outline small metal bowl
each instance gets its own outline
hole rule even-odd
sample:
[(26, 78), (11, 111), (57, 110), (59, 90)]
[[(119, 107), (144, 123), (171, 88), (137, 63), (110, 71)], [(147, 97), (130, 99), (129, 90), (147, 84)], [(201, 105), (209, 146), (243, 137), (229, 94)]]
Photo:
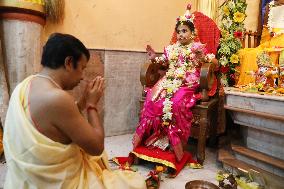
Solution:
[(212, 183), (206, 181), (200, 180), (194, 180), (192, 181), (191, 181), (187, 183), (186, 182), (185, 189), (220, 189), (219, 187)]

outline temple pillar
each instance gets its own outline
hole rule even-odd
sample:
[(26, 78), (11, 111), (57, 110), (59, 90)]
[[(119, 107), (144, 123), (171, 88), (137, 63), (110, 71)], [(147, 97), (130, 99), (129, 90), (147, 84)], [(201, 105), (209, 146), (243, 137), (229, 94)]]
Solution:
[(4, 124), (4, 120), (8, 106), (9, 98), (8, 89), (6, 76), (4, 64), (2, 51), (1, 40), (0, 38), (0, 125)]
[[(38, 71), (40, 67), (41, 41), (41, 34), (45, 23), (44, 2), (43, 0), (24, 0), (26, 1), (18, 0), (2, 0), (0, 3), (0, 30), (2, 45), (3, 61), (0, 62), (2, 65), (0, 66), (1, 76), (0, 88), (4, 90), (2, 94), (6, 94), (10, 95), (18, 83), (20, 82), (28, 76)], [(1, 96), (0, 100), (1, 100), (0, 104), (7, 104), (8, 99)], [(5, 117), (5, 113), (0, 115), (3, 123)], [(2, 73), (6, 75), (2, 77)]]

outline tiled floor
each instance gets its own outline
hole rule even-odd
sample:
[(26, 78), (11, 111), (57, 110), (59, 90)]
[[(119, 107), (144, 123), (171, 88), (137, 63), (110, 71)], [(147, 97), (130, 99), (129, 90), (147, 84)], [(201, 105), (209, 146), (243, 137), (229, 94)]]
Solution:
[(2, 189), (4, 184), (5, 178), (5, 177), (7, 170), (6, 164), (0, 163), (0, 189)]
[[(216, 151), (207, 148), (206, 153), (206, 158), (203, 169), (191, 169), (187, 167), (183, 169), (177, 177), (173, 179), (169, 178), (164, 178), (161, 184), (161, 189), (182, 189), (188, 181), (195, 180), (206, 180), (213, 183), (217, 184), (215, 177), (216, 173), (218, 169), (216, 165)], [(105, 141), (105, 147), (110, 159), (116, 156), (127, 156), (132, 147), (131, 142), (132, 134), (128, 134), (124, 135), (109, 137), (107, 137)], [(3, 188), (4, 181), (7, 168), (5, 164), (0, 164), (0, 188)], [(146, 176), (150, 170), (150, 167), (140, 166), (136, 166), (141, 174), (146, 177)], [(116, 166), (113, 163), (112, 166)]]

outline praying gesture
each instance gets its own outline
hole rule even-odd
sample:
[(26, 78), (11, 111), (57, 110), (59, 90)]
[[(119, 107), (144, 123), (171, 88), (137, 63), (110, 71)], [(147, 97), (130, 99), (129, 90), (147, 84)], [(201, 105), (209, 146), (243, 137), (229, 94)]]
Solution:
[(95, 79), (88, 83), (88, 85), (86, 91), (86, 106), (90, 105), (95, 106), (96, 106), (102, 95), (105, 87), (105, 81), (103, 77), (99, 76), (95, 78)]
[(96, 106), (102, 95), (105, 88), (105, 81), (103, 77), (99, 76), (98, 76), (94, 79), (89, 81), (85, 81), (88, 82), (85, 86), (82, 94), (77, 103), (79, 110), (82, 111), (89, 106), (91, 106), (96, 107)]

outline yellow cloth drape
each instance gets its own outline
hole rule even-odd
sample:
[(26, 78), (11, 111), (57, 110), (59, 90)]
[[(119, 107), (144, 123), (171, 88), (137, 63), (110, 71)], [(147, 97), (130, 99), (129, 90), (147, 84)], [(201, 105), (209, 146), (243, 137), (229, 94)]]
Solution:
[(7, 189), (14, 189), (18, 188), (25, 189), (33, 188), (64, 189), (86, 189), (90, 188), (103, 189), (146, 189), (145, 180), (137, 173), (126, 171), (119, 171), (121, 170), (111, 171), (109, 168), (107, 156), (105, 152), (100, 156), (91, 156), (87, 154), (75, 144), (65, 145), (51, 140), (37, 131), (27, 115), (23, 107), (25, 99), (26, 91), (33, 76), (30, 76), (16, 87), (11, 97), (5, 124), (4, 137), (4, 151), (8, 168), (4, 188)]
[(269, 53), (271, 58), (274, 65), (278, 65), (278, 62), (279, 52), (275, 51), (272, 47), (284, 47), (284, 34), (274, 37), (270, 37), (269, 32), (269, 30), (265, 27), (264, 27), (261, 40), (261, 44), (256, 48), (245, 48), (238, 51), (239, 56), (240, 60), (240, 74), (238, 82), (238, 85), (245, 85), (250, 83), (254, 83), (255, 79), (254, 77), (246, 73), (252, 71), (257, 71), (258, 67), (257, 63), (256, 62), (256, 58), (258, 54), (265, 50)]

